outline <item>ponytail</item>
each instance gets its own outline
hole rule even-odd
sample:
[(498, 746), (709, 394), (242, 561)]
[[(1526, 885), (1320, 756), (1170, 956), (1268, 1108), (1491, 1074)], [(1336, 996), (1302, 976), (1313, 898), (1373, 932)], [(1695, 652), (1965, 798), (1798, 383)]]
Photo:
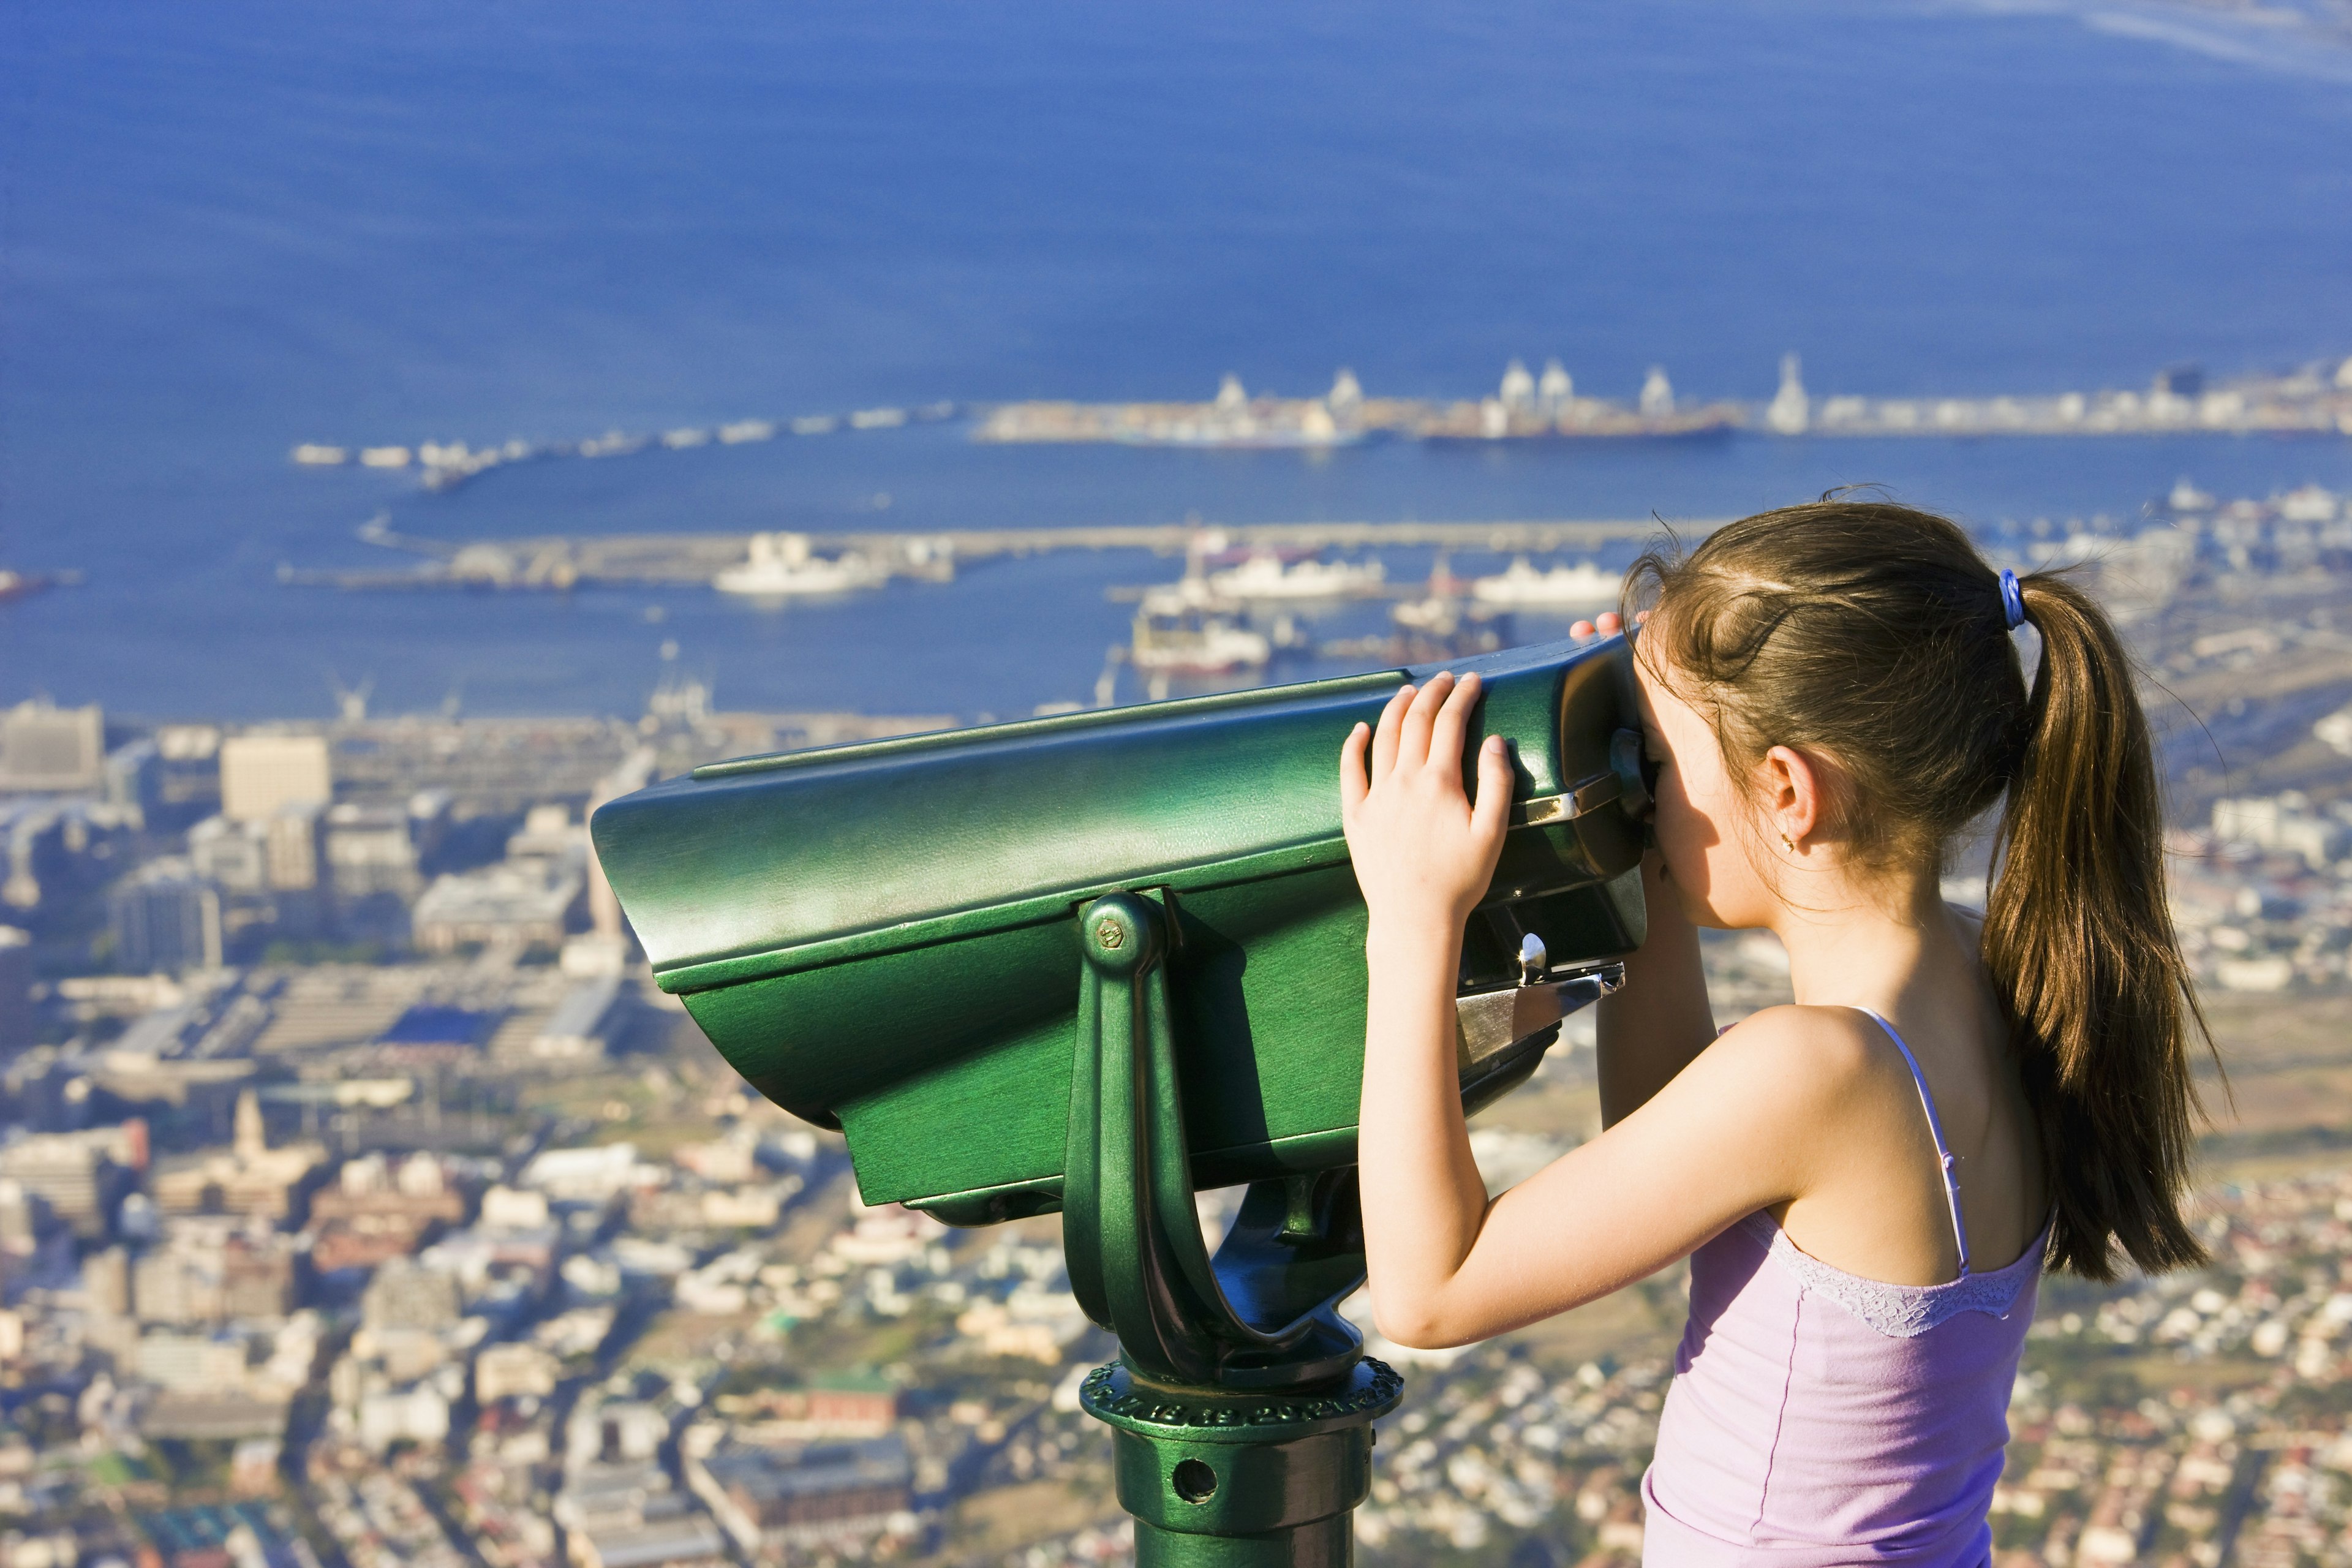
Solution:
[(2190, 1030), (2211, 1046), (2168, 912), (2163, 869), (2161, 803), (2148, 726), (2135, 692), (2131, 661), (2107, 618), (2084, 591), (2048, 573), (2021, 579), (2024, 615), (2042, 638), (2042, 660), (2027, 702), (2024, 743), (1995, 840), (1997, 868), (1983, 929), (1983, 961), (2009, 1016), (2055, 1207), (2047, 1264), (2095, 1281), (2113, 1279), (2120, 1252), (2146, 1272), (2202, 1264), (2207, 1250), (2181, 1217), (2199, 1105), (2188, 1062)]
[[(2011, 1029), (2054, 1204), (2048, 1265), (2094, 1279), (2110, 1279), (2124, 1258), (2148, 1271), (2201, 1263), (2206, 1252), (2181, 1216), (2199, 1107), (2188, 1064), (2191, 1034), (2210, 1044), (2168, 914), (2161, 854), (2161, 805), (2149, 729), (2136, 695), (2133, 665), (2112, 626), (2089, 595), (2053, 574), (1996, 574), (1957, 523), (1906, 506), (1838, 493), (1724, 525), (1690, 552), (1647, 554), (1628, 576), (1626, 608), (1647, 596), (1656, 611), (1635, 652), (1711, 713), (1733, 777), (1746, 777), (1771, 746), (1783, 743), (1835, 759), (1844, 781), (1839, 826), (1857, 862), (1915, 870), (1939, 865), (1963, 831), (2000, 810), (1981, 956)], [(2042, 662), (2030, 688), (2012, 630), (2028, 621), (2040, 632)]]

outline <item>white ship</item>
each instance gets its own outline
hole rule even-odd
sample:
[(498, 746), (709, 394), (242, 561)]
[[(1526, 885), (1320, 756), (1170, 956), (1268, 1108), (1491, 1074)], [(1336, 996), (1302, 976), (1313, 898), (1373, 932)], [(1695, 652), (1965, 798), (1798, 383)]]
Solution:
[(1511, 613), (1507, 607), (1470, 602), (1465, 596), (1470, 585), (1453, 573), (1445, 557), (1439, 556), (1421, 596), (1398, 602), (1390, 610), (1397, 633), (1386, 640), (1381, 655), (1400, 663), (1420, 663), (1491, 652), (1503, 647), (1511, 634)]
[(1523, 556), (1516, 558), (1504, 573), (1477, 579), (1471, 585), (1472, 596), (1481, 603), (1528, 608), (1603, 609), (1615, 606), (1622, 590), (1622, 576), (1602, 571), (1590, 562), (1539, 572)]
[(1139, 670), (1150, 674), (1214, 674), (1264, 667), (1271, 658), (1274, 644), (1265, 635), (1244, 626), (1231, 607), (1210, 597), (1202, 590), (1200, 578), (1189, 576), (1174, 586), (1154, 589), (1145, 596), (1133, 621), (1129, 658)]
[(1359, 564), (1304, 559), (1286, 566), (1276, 555), (1261, 551), (1234, 568), (1212, 574), (1208, 583), (1220, 595), (1241, 600), (1305, 600), (1358, 596), (1377, 591), (1384, 580), (1384, 566), (1377, 561)]
[(880, 584), (886, 574), (864, 557), (851, 552), (834, 559), (814, 556), (807, 535), (791, 532), (752, 534), (747, 561), (717, 573), (712, 584), (719, 592), (749, 596), (774, 598), (837, 595)]

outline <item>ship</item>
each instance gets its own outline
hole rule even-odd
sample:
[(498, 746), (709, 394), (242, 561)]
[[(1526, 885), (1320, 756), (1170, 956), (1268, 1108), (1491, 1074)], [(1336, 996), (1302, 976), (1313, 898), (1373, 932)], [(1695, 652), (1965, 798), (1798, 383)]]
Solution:
[(1360, 387), (1351, 374), (1342, 370), (1329, 393), (1320, 397), (1289, 398), (1249, 394), (1236, 375), (1226, 374), (1213, 401), (1097, 404), (1050, 402), (1005, 405), (991, 412), (972, 433), (975, 440), (995, 443), (1103, 442), (1122, 445), (1245, 449), (1321, 450), (1360, 445), (1370, 432)]
[(1206, 675), (1264, 668), (1273, 656), (1273, 639), (1244, 624), (1236, 606), (1202, 591), (1199, 577), (1190, 576), (1176, 584), (1147, 592), (1132, 622), (1129, 659), (1139, 670), (1150, 675)]
[(1470, 584), (1451, 571), (1446, 557), (1439, 556), (1421, 596), (1398, 602), (1390, 611), (1395, 630), (1385, 641), (1378, 655), (1393, 663), (1427, 663), (1496, 651), (1513, 641), (1510, 610), (1468, 598)]
[(1207, 582), (1216, 593), (1236, 600), (1300, 601), (1360, 596), (1377, 592), (1384, 581), (1384, 567), (1378, 560), (1362, 563), (1331, 563), (1308, 558), (1287, 564), (1274, 552), (1255, 552), (1235, 567), (1212, 574)]
[(831, 559), (814, 555), (806, 534), (779, 532), (752, 534), (746, 561), (718, 572), (711, 584), (720, 593), (763, 598), (811, 597), (838, 595), (881, 584), (886, 574), (871, 562), (853, 552)]
[(34, 595), (54, 587), (77, 585), (82, 581), (79, 570), (47, 574), (21, 572), (0, 567), (0, 604)]
[(1472, 597), (1483, 604), (1535, 609), (1604, 609), (1615, 606), (1622, 589), (1622, 576), (1602, 571), (1590, 562), (1538, 571), (1525, 556), (1518, 556), (1503, 573), (1477, 579), (1471, 585)]
[(1745, 422), (1745, 411), (1737, 404), (1678, 405), (1664, 368), (1651, 367), (1635, 405), (1575, 395), (1572, 381), (1556, 360), (1549, 364), (1540, 381), (1529, 375), (1521, 362), (1512, 361), (1496, 394), (1476, 402), (1462, 401), (1424, 413), (1412, 429), (1420, 438), (1440, 442), (1541, 439), (1673, 439), (1727, 436)]

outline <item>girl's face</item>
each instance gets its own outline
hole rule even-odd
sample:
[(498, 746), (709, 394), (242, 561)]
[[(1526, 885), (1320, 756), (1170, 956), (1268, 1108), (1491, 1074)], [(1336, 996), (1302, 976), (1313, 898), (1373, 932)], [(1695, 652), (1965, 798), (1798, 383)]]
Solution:
[(1668, 884), (1677, 891), (1685, 915), (1696, 924), (1723, 930), (1765, 927), (1778, 905), (1775, 890), (1760, 869), (1753, 836), (1760, 830), (1751, 820), (1752, 807), (1727, 769), (1712, 722), (1656, 676), (1645, 658), (1634, 660), (1646, 754), (1656, 767), (1654, 834)]

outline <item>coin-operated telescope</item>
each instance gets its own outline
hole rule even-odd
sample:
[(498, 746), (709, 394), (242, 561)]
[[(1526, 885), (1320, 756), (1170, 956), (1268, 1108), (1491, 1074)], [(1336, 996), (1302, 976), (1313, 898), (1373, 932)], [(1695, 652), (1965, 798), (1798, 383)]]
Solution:
[[(1365, 1017), (1367, 919), (1342, 836), (1336, 769), (1342, 739), (1412, 675), (1393, 671), (720, 763), (604, 805), (592, 823), (597, 853), (666, 990), (677, 994), (727, 1060), (764, 1095), (809, 1121), (844, 1131), (862, 1194), (967, 1226), (1061, 1211), (1071, 1287), (1090, 1319), (1118, 1332), (1121, 1359), (1085, 1381), (1084, 1406), (1115, 1428), (1118, 1497), (1137, 1519), (1139, 1563), (1339, 1563), (1351, 1558), (1349, 1514), (1369, 1488), (1371, 1420), (1400, 1399), (1401, 1384), (1335, 1309), (1365, 1278), (1354, 1170)], [(1569, 1012), (1611, 989), (1645, 931), (1638, 868), (1648, 805), (1626, 642), (1612, 636), (1463, 660), (1486, 681), (1465, 762), (1487, 732), (1512, 743), (1515, 802), (1496, 875), (1465, 928), (1457, 1000), (1459, 1080), (1472, 1110), (1526, 1080)], [(1213, 1258), (1195, 1219), (1195, 1190), (1248, 1184), (1237, 1217)]]

